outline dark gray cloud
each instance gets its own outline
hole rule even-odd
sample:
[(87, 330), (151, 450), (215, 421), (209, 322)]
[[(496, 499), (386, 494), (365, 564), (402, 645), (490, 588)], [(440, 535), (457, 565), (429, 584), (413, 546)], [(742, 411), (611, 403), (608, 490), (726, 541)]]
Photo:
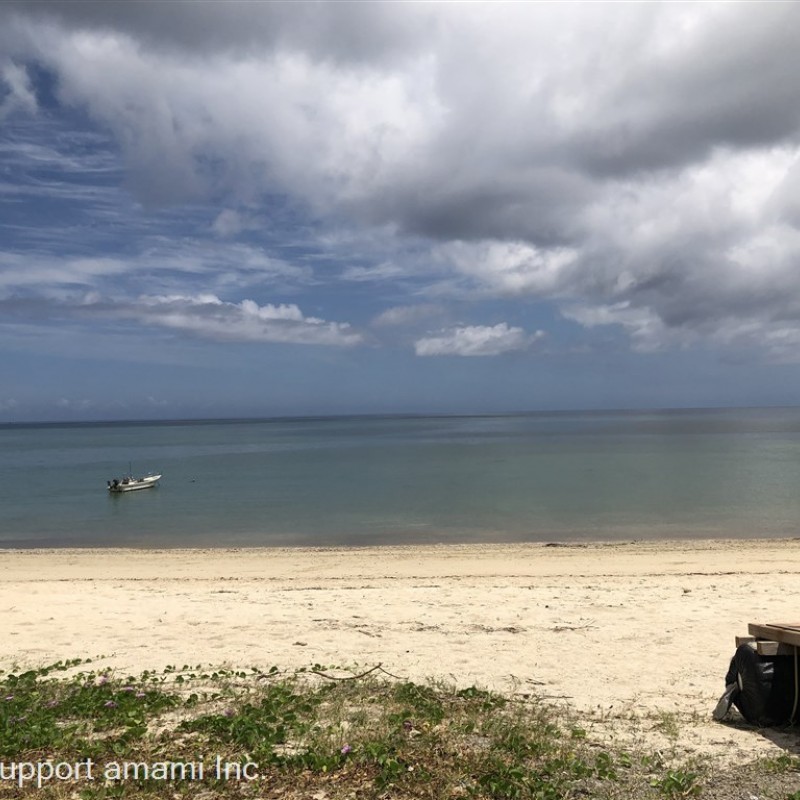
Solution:
[(707, 14), (687, 7), (686, 31), (668, 29), (680, 21), (667, 16), (664, 27), (651, 29), (637, 56), (611, 85), (600, 88), (595, 115), (586, 118), (571, 138), (570, 148), (588, 168), (600, 175), (626, 174), (640, 170), (672, 168), (706, 157), (713, 148), (723, 146), (746, 148), (797, 140), (800, 123), (800, 84), (791, 77), (800, 71), (800, 50), (797, 45), (800, 26), (800, 6), (792, 3), (772, 3), (756, 7), (743, 4), (706, 8)]
[(436, 24), (436, 16), (423, 6), (405, 6), (401, 3), (309, 2), (290, 0), (283, 2), (251, 2), (247, 0), (193, 3), (108, 2), (104, 0), (39, 0), (32, 4), (23, 0), (9, 0), (1, 5), (5, 15), (17, 15), (62, 24), (70, 28), (102, 32), (120, 32), (140, 40), (150, 46), (168, 50), (178, 48), (190, 55), (221, 53), (237, 57), (263, 54), (267, 50), (283, 48), (310, 52), (314, 57), (348, 62), (383, 61), (414, 48), (431, 34)]
[(546, 165), (518, 169), (495, 158), (493, 166), (477, 166), (472, 162), (453, 159), (443, 146), (438, 163), (418, 165), (366, 205), (353, 210), (363, 220), (380, 224), (395, 223), (410, 233), (441, 241), (460, 240), (524, 240), (548, 247), (559, 247), (575, 241), (582, 233), (575, 224), (577, 213), (597, 195), (597, 187), (578, 172)]

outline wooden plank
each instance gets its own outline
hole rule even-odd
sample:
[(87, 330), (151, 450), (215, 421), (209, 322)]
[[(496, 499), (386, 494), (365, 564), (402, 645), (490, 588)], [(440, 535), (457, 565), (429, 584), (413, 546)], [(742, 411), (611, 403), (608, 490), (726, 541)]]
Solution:
[(755, 636), (735, 636), (735, 645), (737, 648), (743, 644), (755, 644), (756, 640)]
[(759, 639), (764, 639), (798, 647), (800, 647), (800, 625), (795, 623), (791, 624), (768, 624), (752, 623), (748, 625), (748, 633)]
[(794, 654), (795, 646), (773, 641), (757, 640), (756, 643), (756, 650), (759, 655), (764, 656), (788, 656)]

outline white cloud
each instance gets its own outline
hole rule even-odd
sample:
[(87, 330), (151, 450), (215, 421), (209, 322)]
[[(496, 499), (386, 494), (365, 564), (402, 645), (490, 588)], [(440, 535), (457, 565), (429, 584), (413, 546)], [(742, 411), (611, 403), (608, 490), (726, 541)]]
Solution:
[(435, 255), (437, 259), (449, 264), (459, 273), (475, 279), (481, 287), (500, 294), (517, 295), (525, 294), (552, 295), (569, 284), (570, 270), (577, 258), (577, 252), (574, 248), (558, 247), (550, 249), (540, 248), (521, 241), (490, 241), (472, 242), (456, 241), (436, 247)]
[(8, 60), (0, 69), (0, 121), (2, 121), (13, 113), (19, 111), (35, 114), (38, 109), (38, 104), (26, 68)]
[(493, 326), (469, 326), (457, 327), (434, 335), (419, 339), (415, 344), (415, 351), (418, 356), (495, 356), (505, 353), (527, 349), (546, 335), (541, 330), (529, 336), (521, 327), (509, 327), (507, 323), (500, 323)]
[(298, 306), (290, 304), (260, 306), (252, 300), (244, 300), (238, 303), (223, 302), (212, 293), (194, 296), (153, 296), (140, 298), (140, 304), (115, 307), (111, 312), (117, 317), (138, 318), (141, 322), (187, 332), (204, 338), (222, 341), (235, 341), (351, 347), (364, 343), (364, 337), (347, 323), (330, 322), (319, 318), (304, 315)]
[(230, 58), (191, 59), (165, 49), (148, 50), (126, 33), (59, 29), (42, 25), (28, 35), (30, 47), (59, 73), (59, 94), (65, 104), (84, 106), (96, 120), (113, 131), (122, 148), (130, 171), (130, 186), (148, 203), (192, 200), (223, 193), (239, 203), (257, 199), (265, 189), (287, 192), (322, 210), (372, 199), (393, 170), (426, 143), (432, 121), (443, 112), (433, 95), (429, 65), (397, 73), (333, 65), (298, 52), (275, 51)]
[[(135, 323), (141, 328), (138, 334), (143, 342), (147, 341), (148, 329), (168, 329), (210, 341), (272, 343), (342, 347), (352, 347), (366, 343), (366, 337), (347, 323), (327, 321), (318, 317), (305, 315), (297, 305), (284, 303), (260, 305), (251, 299), (228, 303), (212, 293), (189, 295), (150, 295), (132, 299), (104, 296), (96, 292), (69, 295), (64, 293), (48, 298), (37, 296), (13, 297), (0, 301), (0, 319), (23, 319), (25, 329), (45, 331), (50, 325), (68, 322), (74, 325), (104, 326), (98, 338), (117, 333), (119, 323)], [(13, 331), (14, 327), (9, 321), (3, 328), (8, 332)], [(138, 349), (147, 348), (143, 343)]]
[(612, 325), (621, 326), (631, 337), (634, 348), (642, 353), (658, 350), (670, 343), (670, 334), (657, 315), (648, 309), (632, 307), (628, 301), (611, 305), (573, 306), (562, 309), (562, 315), (567, 319), (574, 321), (587, 328)]

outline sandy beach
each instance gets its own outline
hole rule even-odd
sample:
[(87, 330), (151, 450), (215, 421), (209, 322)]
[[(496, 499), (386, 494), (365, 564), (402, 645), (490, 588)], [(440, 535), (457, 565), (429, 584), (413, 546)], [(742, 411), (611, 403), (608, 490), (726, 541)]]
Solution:
[(287, 669), (317, 664), (356, 669), (380, 664), (392, 674), (415, 680), (442, 678), (455, 683), (537, 695), (579, 710), (592, 728), (606, 736), (640, 739), (659, 744), (665, 713), (682, 722), (679, 746), (687, 753), (705, 753), (734, 758), (796, 749), (795, 734), (760, 733), (743, 724), (721, 725), (710, 720), (738, 634), (746, 634), (748, 622), (797, 621), (800, 590), (800, 540), (719, 540), (568, 545), (475, 545), (354, 549), (162, 550), (17, 550), (0, 553), (0, 669), (39, 665), (76, 657), (96, 659), (92, 666), (129, 674), (170, 665), (198, 664)]

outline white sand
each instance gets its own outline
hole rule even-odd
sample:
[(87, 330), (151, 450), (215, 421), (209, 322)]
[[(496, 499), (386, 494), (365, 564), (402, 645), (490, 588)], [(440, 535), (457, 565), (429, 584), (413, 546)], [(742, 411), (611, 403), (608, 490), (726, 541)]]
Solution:
[(0, 667), (41, 665), (61, 659), (102, 656), (92, 667), (108, 667), (125, 674), (172, 665), (197, 664), (292, 668), (316, 663), (356, 668), (382, 664), (390, 673), (416, 680), (441, 676), (458, 684), (535, 693), (584, 711), (588, 726), (609, 735), (657, 740), (664, 711), (676, 714), (681, 724), (681, 746), (685, 752), (715, 752), (733, 757), (781, 751), (795, 740), (709, 721), (738, 634), (747, 634), (747, 623), (800, 621), (800, 540), (739, 540), (594, 544), (586, 546), (493, 545), (301, 550), (58, 550), (0, 551)]

